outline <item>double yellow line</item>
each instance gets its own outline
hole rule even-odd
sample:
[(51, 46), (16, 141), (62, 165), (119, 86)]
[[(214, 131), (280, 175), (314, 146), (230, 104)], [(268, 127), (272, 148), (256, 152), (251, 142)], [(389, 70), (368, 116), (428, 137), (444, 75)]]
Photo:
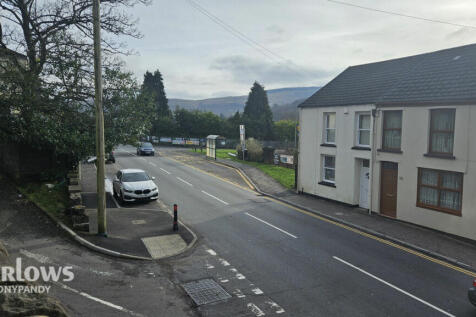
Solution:
[[(318, 215), (300, 208), (291, 205), (268, 196), (262, 196), (264, 198), (292, 209), (298, 212), (337, 226), (387, 245), (401, 250), (437, 264), (441, 265), (474, 278), (476, 278), (476, 273), (449, 263), (445, 261), (427, 255), (423, 253), (379, 237), (341, 223), (332, 220)], [(249, 187), (247, 188), (221, 177), (175, 159), (170, 157), (167, 157), (170, 159), (196, 170), (231, 184), (247, 191), (255, 193), (254, 187), (242, 173), (240, 170), (226, 165), (213, 162), (208, 162), (213, 164), (235, 170), (242, 178)]]

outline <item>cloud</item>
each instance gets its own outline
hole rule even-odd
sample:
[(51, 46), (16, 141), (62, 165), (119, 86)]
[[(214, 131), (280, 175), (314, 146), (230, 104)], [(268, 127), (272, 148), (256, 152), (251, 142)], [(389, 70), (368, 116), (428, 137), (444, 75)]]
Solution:
[(290, 84), (309, 85), (326, 81), (332, 72), (324, 69), (308, 67), (301, 67), (292, 63), (276, 63), (254, 59), (240, 55), (224, 57), (215, 59), (211, 64), (210, 69), (220, 71), (226, 74), (233, 80), (239, 83), (251, 83), (256, 80), (267, 86), (275, 84)]

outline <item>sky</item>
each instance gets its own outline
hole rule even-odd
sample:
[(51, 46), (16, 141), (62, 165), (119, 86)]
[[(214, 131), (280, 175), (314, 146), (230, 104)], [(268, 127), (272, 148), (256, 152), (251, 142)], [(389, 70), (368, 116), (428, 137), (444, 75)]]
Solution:
[[(144, 36), (140, 39), (121, 38), (135, 54), (123, 57), (127, 67), (141, 81), (146, 70), (152, 71), (159, 69), (163, 76), (166, 93), (169, 98), (198, 99), (247, 94), (254, 81), (258, 81), (268, 89), (304, 86), (323, 86), (349, 66), (396, 58), (469, 44), (476, 42), (476, 7), (473, 0), (343, 0), (347, 3), (457, 24), (466, 25), (466, 27), (419, 20), (348, 6), (324, 0), (152, 0), (151, 5), (139, 5), (127, 9), (127, 13), (138, 19), (136, 27)], [(221, 21), (225, 22), (228, 31), (201, 12), (193, 2), (199, 5)], [(231, 33), (238, 34), (242, 41)]]

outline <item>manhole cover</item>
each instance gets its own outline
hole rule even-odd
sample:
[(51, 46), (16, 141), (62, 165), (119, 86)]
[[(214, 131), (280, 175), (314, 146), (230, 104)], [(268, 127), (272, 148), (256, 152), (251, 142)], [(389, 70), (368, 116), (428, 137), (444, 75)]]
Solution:
[(221, 286), (211, 279), (201, 279), (203, 280), (194, 281), (183, 284), (182, 285), (183, 288), (196, 304), (198, 306), (207, 304), (227, 299), (231, 297)]

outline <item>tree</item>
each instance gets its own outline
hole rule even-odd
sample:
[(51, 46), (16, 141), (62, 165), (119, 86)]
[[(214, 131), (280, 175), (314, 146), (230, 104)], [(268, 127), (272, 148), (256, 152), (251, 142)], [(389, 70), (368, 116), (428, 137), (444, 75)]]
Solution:
[(248, 96), (247, 102), (246, 102), (243, 114), (243, 120), (245, 124), (247, 136), (254, 137), (260, 139), (273, 139), (273, 126), (272, 113), (268, 101), (267, 94), (263, 87), (257, 82), (255, 82)]
[(297, 123), (296, 121), (290, 120), (281, 120), (274, 123), (274, 129), (276, 137), (279, 141), (286, 142), (294, 141), (295, 135), (295, 130)]
[[(0, 0), (0, 49), (14, 57), (16, 53), (8, 48), (25, 54), (26, 58), (24, 64), (15, 58), (10, 58), (14, 67), (0, 69), (3, 75), (7, 75), (10, 93), (0, 95), (0, 138), (9, 141), (26, 143), (31, 146), (51, 149), (57, 154), (69, 157), (70, 161), (75, 161), (93, 152), (95, 142), (94, 133), (93, 99), (94, 93), (93, 65), (92, 0), (48, 0), (44, 1), (24, 0)], [(102, 8), (101, 24), (103, 35), (103, 69), (120, 69), (121, 63), (113, 56), (117, 53), (127, 53), (122, 46), (114, 41), (114, 36), (124, 36), (141, 37), (135, 26), (135, 21), (122, 9), (140, 3), (146, 3), (148, 0), (101, 0)], [(120, 81), (124, 79), (119, 71), (109, 77), (109, 84), (116, 80)], [(127, 94), (113, 97), (118, 99), (136, 100)]]
[(168, 101), (164, 89), (163, 78), (159, 70), (157, 70), (153, 73), (147, 71), (144, 75), (143, 83), (141, 89), (141, 93), (151, 95), (154, 100), (158, 117), (164, 116), (168, 117), (172, 115), (168, 105)]

